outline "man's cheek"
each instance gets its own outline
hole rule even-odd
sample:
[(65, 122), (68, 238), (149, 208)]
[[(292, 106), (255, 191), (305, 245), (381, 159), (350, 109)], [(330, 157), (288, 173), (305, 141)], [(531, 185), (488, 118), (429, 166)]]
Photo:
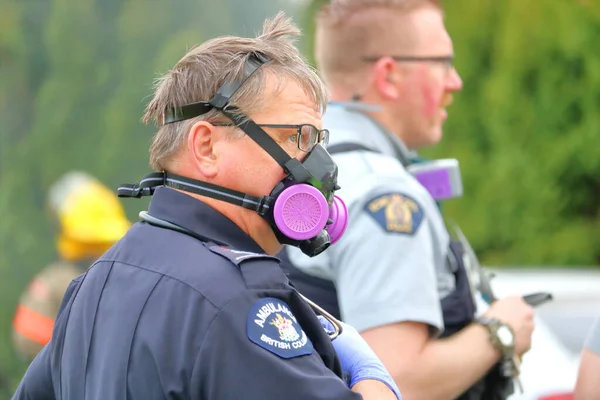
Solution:
[(435, 80), (434, 80), (430, 70), (426, 66), (422, 66), (416, 71), (415, 82), (417, 82), (419, 90), (418, 91), (421, 98), (421, 115), (426, 118), (431, 118), (436, 116), (440, 108), (443, 92)]
[(423, 105), (422, 110), (423, 116), (428, 117), (435, 117), (437, 114), (441, 106), (441, 99), (443, 94), (438, 88), (433, 85), (429, 84), (430, 85), (424, 85), (422, 93), (423, 97)]

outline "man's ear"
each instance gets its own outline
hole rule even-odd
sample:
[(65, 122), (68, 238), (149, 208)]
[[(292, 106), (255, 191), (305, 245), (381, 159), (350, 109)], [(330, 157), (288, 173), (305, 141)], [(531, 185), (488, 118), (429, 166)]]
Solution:
[(402, 78), (399, 68), (397, 68), (397, 64), (391, 57), (383, 57), (375, 63), (373, 70), (375, 80), (375, 85), (380, 95), (386, 99), (391, 100), (398, 100), (400, 96), (400, 92), (398, 89), (398, 83)]
[(207, 121), (201, 121), (194, 124), (191, 128), (189, 133), (187, 146), (196, 167), (205, 178), (213, 178), (218, 173), (217, 158), (214, 147), (215, 143), (218, 139), (215, 127)]

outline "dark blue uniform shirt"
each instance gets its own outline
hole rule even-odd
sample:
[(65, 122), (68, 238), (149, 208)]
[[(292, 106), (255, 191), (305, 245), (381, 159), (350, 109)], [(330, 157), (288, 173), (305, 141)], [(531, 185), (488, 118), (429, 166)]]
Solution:
[(83, 275), (74, 280), (66, 293), (55, 325), (52, 339), (31, 364), (13, 399), (129, 399), (133, 400), (172, 399), (262, 399), (361, 399), (360, 395), (351, 391), (340, 377), (340, 366), (332, 345), (312, 310), (289, 284), (276, 258), (265, 255), (260, 247), (231, 221), (207, 205), (185, 194), (166, 188), (157, 188), (148, 214), (187, 229), (188, 234), (140, 221)]

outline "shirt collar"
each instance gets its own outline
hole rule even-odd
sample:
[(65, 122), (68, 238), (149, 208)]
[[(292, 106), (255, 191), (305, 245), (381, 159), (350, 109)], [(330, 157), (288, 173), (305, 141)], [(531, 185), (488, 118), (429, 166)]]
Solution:
[(158, 186), (149, 205), (148, 212), (151, 216), (170, 222), (203, 237), (207, 238), (220, 245), (226, 245), (234, 249), (257, 253), (264, 253), (264, 251), (254, 240), (232, 221), (216, 210), (205, 203), (191, 196), (176, 190)]

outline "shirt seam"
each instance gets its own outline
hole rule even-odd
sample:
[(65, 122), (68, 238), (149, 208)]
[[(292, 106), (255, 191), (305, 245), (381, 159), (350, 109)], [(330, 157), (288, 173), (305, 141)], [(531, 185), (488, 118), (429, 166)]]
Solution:
[(132, 267), (140, 269), (145, 271), (159, 275), (163, 278), (170, 279), (179, 283), (187, 287), (195, 292), (200, 295), (209, 303), (216, 309), (221, 309), (212, 301), (201, 291), (194, 287), (188, 283), (180, 279), (164, 273), (149, 269), (145, 267), (138, 265), (133, 264), (120, 260), (111, 259), (107, 260), (108, 259), (104, 259), (97, 262), (97, 263), (106, 262), (118, 263)]

